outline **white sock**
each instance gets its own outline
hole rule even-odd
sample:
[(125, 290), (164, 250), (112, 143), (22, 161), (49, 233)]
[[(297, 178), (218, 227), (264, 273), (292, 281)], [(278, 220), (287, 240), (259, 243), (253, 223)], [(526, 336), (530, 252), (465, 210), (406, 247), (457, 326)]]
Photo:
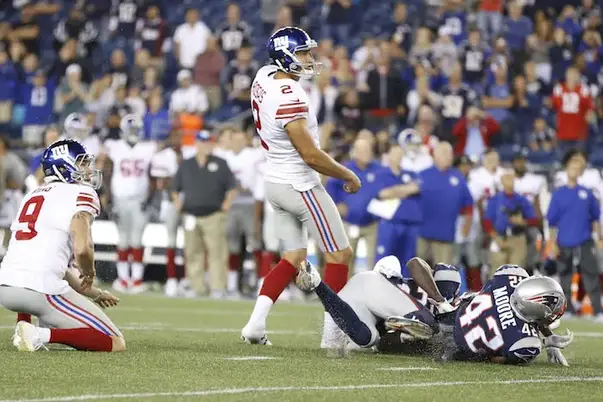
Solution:
[(50, 338), (51, 330), (48, 328), (38, 328), (38, 334), (40, 339), (42, 343), (46, 343), (45, 344), (50, 342)]
[(257, 299), (254, 308), (247, 324), (255, 327), (266, 328), (266, 319), (271, 308), (273, 304), (272, 299), (265, 295), (260, 295)]
[(135, 281), (140, 281), (143, 279), (144, 275), (145, 267), (143, 263), (139, 262), (133, 262), (132, 265), (132, 280)]
[(117, 270), (118, 278), (121, 280), (127, 281), (130, 279), (129, 264), (128, 262), (124, 261), (118, 261), (116, 265), (117, 266)]
[(230, 270), (228, 271), (227, 280), (227, 290), (229, 293), (233, 293), (238, 291), (239, 271), (234, 271)]
[(259, 278), (257, 282), (257, 292), (259, 296), (259, 293), (262, 287), (264, 280), (264, 278)]

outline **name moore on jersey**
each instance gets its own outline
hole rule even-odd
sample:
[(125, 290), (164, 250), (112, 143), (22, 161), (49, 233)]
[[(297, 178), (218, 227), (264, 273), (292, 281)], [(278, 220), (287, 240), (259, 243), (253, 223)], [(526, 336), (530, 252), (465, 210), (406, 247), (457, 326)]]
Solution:
[(513, 275), (494, 276), (474, 298), (460, 306), (456, 316), (454, 328), (454, 340), (458, 349), (457, 358), (464, 360), (486, 360), (497, 357), (503, 357), (507, 363), (530, 363), (541, 353), (541, 343), (538, 330), (536, 326), (519, 318), (511, 308), (510, 297), (516, 287), (524, 278)]

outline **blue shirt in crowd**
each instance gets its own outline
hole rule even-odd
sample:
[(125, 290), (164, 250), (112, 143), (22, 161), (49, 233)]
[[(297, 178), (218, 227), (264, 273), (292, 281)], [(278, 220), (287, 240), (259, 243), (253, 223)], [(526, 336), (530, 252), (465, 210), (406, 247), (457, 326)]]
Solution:
[(467, 20), (467, 16), (465, 12), (461, 10), (456, 11), (447, 11), (442, 14), (440, 18), (440, 26), (446, 26), (450, 33), (451, 37), (456, 45), (460, 45), (463, 41), (467, 39), (467, 32), (466, 28)]
[(346, 205), (347, 209), (347, 214), (341, 218), (346, 222), (354, 225), (365, 226), (376, 221), (376, 217), (367, 211), (368, 204), (372, 199), (377, 197), (380, 189), (379, 178), (386, 170), (377, 162), (370, 162), (364, 170), (353, 161), (349, 161), (343, 164), (355, 173), (362, 182), (362, 186), (359, 191), (353, 194), (345, 192), (343, 187), (344, 183), (342, 180), (330, 178), (326, 184), (326, 189), (336, 204), (342, 203)]
[(10, 61), (0, 64), (0, 101), (11, 101), (15, 99), (16, 82), (18, 81), (17, 74), (14, 64)]
[(487, 221), (491, 222), (495, 231), (501, 235), (509, 235), (509, 231), (513, 226), (509, 220), (510, 214), (514, 214), (520, 211), (524, 219), (530, 223), (535, 223), (536, 215), (533, 207), (529, 200), (525, 197), (516, 193), (509, 194), (504, 192), (499, 192), (488, 201), (485, 217)]
[(600, 207), (599, 202), (593, 194), (592, 191), (581, 185), (577, 185), (573, 187), (563, 186), (554, 191), (547, 214), (547, 218), (550, 226), (557, 228), (557, 244), (561, 247), (576, 247), (584, 244), (592, 238), (592, 223), (598, 221), (600, 216)]
[[(421, 206), (421, 193), (408, 197), (402, 200), (391, 221), (395, 223), (410, 223), (417, 224), (422, 222), (423, 216)], [(419, 177), (417, 173), (404, 170), (403, 169), (399, 175), (388, 168), (379, 178), (381, 189), (383, 189), (399, 185), (405, 185), (413, 182), (417, 182)]]
[(521, 50), (525, 48), (526, 40), (529, 35), (533, 32), (533, 23), (527, 16), (522, 16), (517, 20), (507, 17), (504, 19), (503, 26), (504, 37), (508, 44), (509, 49), (513, 51)]
[(44, 86), (28, 85), (24, 87), (22, 95), (26, 109), (23, 123), (26, 125), (47, 125), (54, 121), (54, 101), (56, 85), (52, 80), (48, 80)]
[[(511, 93), (509, 85), (505, 83), (501, 85), (493, 84), (486, 89), (486, 96), (497, 99), (503, 99), (508, 97)], [(486, 111), (499, 123), (505, 120), (509, 117), (509, 110), (506, 108), (490, 108)]]
[(423, 216), (428, 217), (423, 222), (420, 231), (420, 236), (426, 239), (447, 242), (454, 242), (456, 222), (459, 215), (465, 213), (471, 213), (473, 205), (473, 200), (465, 179), (459, 170), (452, 168), (442, 172), (434, 166), (423, 171), (419, 174), (421, 189), (421, 203)]
[(144, 125), (144, 140), (163, 140), (167, 138), (171, 129), (169, 113), (167, 109), (162, 109), (155, 113), (148, 111), (143, 119)]

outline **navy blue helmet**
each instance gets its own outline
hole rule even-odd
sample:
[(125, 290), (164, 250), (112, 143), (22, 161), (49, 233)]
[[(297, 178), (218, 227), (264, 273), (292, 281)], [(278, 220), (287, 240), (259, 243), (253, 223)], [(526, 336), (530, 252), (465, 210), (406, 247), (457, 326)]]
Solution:
[(281, 70), (289, 74), (302, 75), (316, 75), (320, 73), (319, 68), (321, 63), (316, 63), (310, 54), (311, 61), (303, 61), (298, 58), (297, 52), (308, 52), (313, 48), (317, 47), (317, 42), (311, 38), (304, 30), (296, 27), (285, 27), (278, 30), (271, 35), (266, 46), (272, 64), (277, 66)]
[(71, 139), (63, 139), (55, 142), (46, 149), (41, 159), (41, 163), (45, 177), (47, 181), (60, 181), (66, 183), (70, 183), (87, 185), (95, 189), (99, 189), (102, 182), (102, 174), (99, 170), (93, 169), (94, 156), (88, 153), (83, 145), (78, 141)]

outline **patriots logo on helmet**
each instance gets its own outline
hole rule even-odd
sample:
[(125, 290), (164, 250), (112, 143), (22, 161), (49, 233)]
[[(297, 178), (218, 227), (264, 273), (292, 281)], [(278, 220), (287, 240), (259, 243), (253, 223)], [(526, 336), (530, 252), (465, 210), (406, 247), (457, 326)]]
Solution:
[[(537, 295), (526, 299), (532, 302), (541, 304), (547, 307), (552, 311), (554, 311), (560, 300), (560, 297), (553, 295)], [(555, 319), (562, 316), (566, 310), (566, 306), (564, 303), (559, 313), (553, 318)]]

